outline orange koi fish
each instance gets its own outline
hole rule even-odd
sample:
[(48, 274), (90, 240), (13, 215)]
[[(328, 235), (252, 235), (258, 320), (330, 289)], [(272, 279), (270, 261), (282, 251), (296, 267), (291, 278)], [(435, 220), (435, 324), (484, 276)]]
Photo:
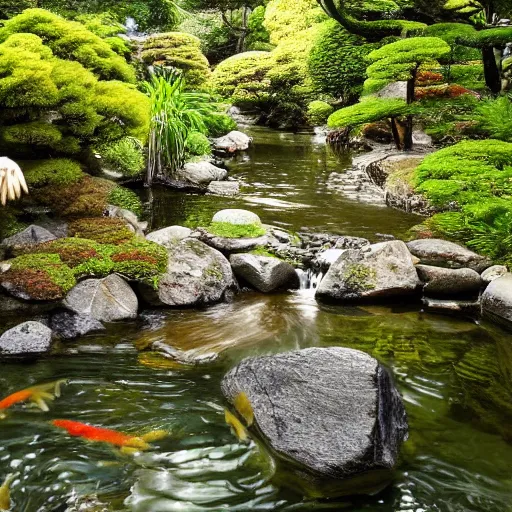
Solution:
[(108, 429), (94, 426), (70, 420), (58, 419), (51, 422), (56, 427), (66, 430), (71, 436), (84, 438), (90, 441), (107, 443), (121, 448), (123, 452), (128, 453), (135, 451), (142, 451), (150, 448), (149, 443), (162, 439), (168, 435), (167, 431), (161, 430), (153, 431), (141, 436), (134, 436)]
[(45, 412), (49, 411), (46, 401), (60, 397), (61, 393), (61, 384), (68, 382), (65, 380), (59, 380), (54, 382), (32, 387), (16, 392), (1, 400), (0, 401), (0, 418), (3, 417), (1, 411), (9, 408), (17, 404), (29, 401), (34, 403), (38, 407)]

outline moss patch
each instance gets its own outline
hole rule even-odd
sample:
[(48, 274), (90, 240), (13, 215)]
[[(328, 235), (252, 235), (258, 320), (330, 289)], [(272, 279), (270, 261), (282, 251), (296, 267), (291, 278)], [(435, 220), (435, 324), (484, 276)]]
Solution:
[(237, 225), (224, 222), (212, 222), (208, 228), (208, 232), (216, 236), (227, 238), (256, 238), (266, 234), (266, 230), (261, 225), (253, 224)]
[(58, 254), (28, 254), (10, 260), (11, 266), (8, 271), (0, 275), (0, 282), (5, 288), (27, 296), (27, 298), (35, 300), (61, 300), (70, 289), (76, 284), (76, 280), (73, 271), (66, 265), (62, 261)]
[(371, 290), (375, 288), (376, 273), (374, 269), (369, 268), (362, 264), (352, 264), (347, 267), (343, 273), (343, 280), (346, 284), (346, 286), (352, 290), (359, 292), (363, 292)]
[(114, 218), (103, 218), (87, 218), (77, 220), (69, 224), (69, 233), (75, 237), (92, 240), (101, 244), (110, 244), (119, 245), (128, 242), (133, 239), (135, 235), (127, 226), (123, 220)]

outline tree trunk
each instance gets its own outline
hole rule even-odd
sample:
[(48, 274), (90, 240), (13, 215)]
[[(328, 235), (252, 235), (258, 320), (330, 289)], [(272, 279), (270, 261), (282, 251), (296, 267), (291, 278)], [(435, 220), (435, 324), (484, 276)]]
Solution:
[(240, 31), (240, 33), (237, 44), (237, 53), (241, 53), (245, 51), (245, 43), (247, 35), (248, 29), (248, 24), (249, 8), (245, 6), (242, 9), (242, 25)]
[(482, 50), (482, 54), (484, 70), (485, 81), (487, 86), (493, 94), (500, 94), (502, 85), (501, 80), (500, 71), (497, 65), (493, 47), (484, 47)]
[(408, 151), (412, 149), (413, 143), (413, 115), (409, 115), (403, 120), (396, 118), (391, 118), (391, 127), (393, 136), (395, 143), (397, 149), (401, 151)]

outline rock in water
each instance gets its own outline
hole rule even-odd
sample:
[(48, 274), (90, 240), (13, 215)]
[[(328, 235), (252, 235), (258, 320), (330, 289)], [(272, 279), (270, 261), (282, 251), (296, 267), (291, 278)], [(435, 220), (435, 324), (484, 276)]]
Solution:
[(176, 171), (174, 178), (184, 186), (188, 186), (198, 188), (205, 188), (213, 181), (220, 181), (226, 179), (228, 172), (224, 169), (222, 169), (206, 161), (201, 161), (199, 162), (192, 162), (186, 163), (183, 169)]
[(148, 240), (163, 246), (167, 249), (171, 247), (179, 241), (189, 237), (192, 233), (192, 230), (186, 227), (178, 226), (170, 226), (153, 232), (148, 234), (145, 238)]
[(67, 311), (54, 314), (51, 319), (51, 327), (54, 333), (64, 339), (72, 339), (89, 333), (102, 331), (106, 329), (99, 321), (94, 319), (87, 315), (77, 314)]
[(369, 250), (346, 250), (330, 268), (318, 287), (316, 295), (321, 298), (341, 300), (350, 300), (380, 298), (412, 294), (420, 284), (410, 253), (403, 241), (390, 241), (371, 245)]
[(294, 267), (288, 263), (277, 258), (261, 256), (250, 254), (234, 254), (230, 256), (230, 262), (233, 270), (236, 276), (244, 280), (261, 292), (265, 293), (280, 289), (298, 289), (300, 286), (300, 279)]
[(487, 317), (512, 327), (512, 273), (508, 273), (490, 282), (482, 296), (482, 314)]
[(168, 248), (169, 257), (167, 271), (159, 280), (157, 291), (144, 284), (139, 284), (139, 289), (145, 300), (154, 305), (185, 306), (203, 305), (217, 302), (221, 300), (229, 289), (235, 286), (232, 270), (228, 260), (218, 251), (197, 240), (183, 240)]
[(223, 152), (230, 154), (239, 151), (244, 151), (248, 149), (253, 139), (242, 132), (238, 131), (233, 131), (222, 137), (218, 138), (214, 140), (214, 146), (215, 150)]
[(241, 209), (226, 209), (218, 212), (212, 217), (212, 222), (220, 222), (227, 223), (235, 225), (261, 225), (261, 221), (258, 215), (250, 211)]
[(419, 278), (425, 283), (423, 290), (426, 295), (431, 296), (452, 296), (468, 294), (478, 294), (482, 284), (482, 280), (479, 274), (475, 271), (468, 268), (460, 269), (450, 269), (426, 265), (416, 265)]
[(480, 273), (490, 266), (493, 263), (485, 257), (477, 254), (464, 247), (449, 241), (438, 239), (418, 239), (407, 243), (407, 246), (412, 254), (420, 259), (422, 264), (455, 269), (462, 268), (469, 268)]
[(52, 333), (51, 329), (39, 322), (29, 321), (21, 324), (3, 333), (0, 337), (0, 354), (5, 355), (31, 355), (44, 353), (50, 350), (51, 345)]
[(407, 437), (408, 427), (403, 403), (387, 371), (371, 356), (354, 349), (333, 347), (329, 348), (312, 348), (275, 355), (245, 359), (229, 372), (222, 381), (222, 392), (232, 405), (240, 394), (245, 392), (251, 405), (257, 430), (278, 459), (301, 475), (303, 480), (316, 488), (309, 493), (325, 495), (354, 494), (371, 490), (358, 487), (354, 478), (371, 474), (376, 477), (376, 487), (382, 487), (384, 480), (389, 481), (390, 471), (395, 466), (401, 444)]
[(490, 267), (483, 272), (481, 276), (482, 280), (486, 285), (498, 278), (504, 275), (508, 272), (506, 266), (502, 265), (495, 265)]
[(122, 278), (115, 274), (113, 274), (103, 279), (88, 279), (81, 282), (68, 293), (63, 303), (66, 308), (78, 314), (90, 316), (92, 318), (99, 321), (110, 322), (126, 319), (132, 319), (137, 317), (138, 305), (137, 297), (129, 285)]

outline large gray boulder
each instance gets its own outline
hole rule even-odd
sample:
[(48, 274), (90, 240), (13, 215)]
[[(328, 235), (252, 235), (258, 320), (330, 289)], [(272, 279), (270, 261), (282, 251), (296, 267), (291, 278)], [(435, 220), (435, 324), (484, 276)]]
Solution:
[(484, 291), (481, 301), (483, 315), (493, 320), (508, 324), (512, 324), (512, 273), (507, 273), (491, 282)]
[(207, 194), (214, 195), (230, 197), (236, 196), (240, 194), (240, 183), (237, 181), (211, 181), (207, 188)]
[(174, 175), (175, 180), (179, 182), (184, 186), (190, 186), (196, 188), (205, 188), (213, 181), (221, 181), (227, 178), (227, 170), (218, 167), (207, 161), (201, 161), (199, 162), (192, 162), (186, 163), (183, 169), (177, 171)]
[(166, 273), (161, 276), (156, 290), (142, 283), (139, 289), (145, 300), (154, 305), (181, 306), (193, 306), (214, 303), (222, 300), (226, 292), (236, 285), (229, 261), (218, 251), (197, 240), (182, 240), (168, 249), (169, 259)]
[(468, 249), (455, 243), (440, 239), (418, 239), (407, 243), (407, 246), (413, 255), (419, 258), (422, 264), (456, 269), (459, 268), (469, 268), (480, 273), (493, 264), (486, 257), (479, 255)]
[(215, 150), (230, 154), (240, 151), (244, 151), (248, 149), (252, 142), (252, 138), (248, 136), (242, 132), (238, 131), (233, 131), (220, 138), (214, 139), (214, 146)]
[(138, 305), (137, 297), (128, 283), (116, 274), (113, 274), (103, 279), (88, 279), (81, 282), (70, 291), (65, 298), (63, 303), (66, 308), (78, 314), (88, 316), (101, 322), (110, 322), (127, 319), (132, 319), (137, 317)]
[(368, 299), (390, 297), (411, 294), (415, 292), (420, 283), (413, 262), (412, 257), (403, 241), (390, 241), (371, 245), (368, 250), (357, 250), (349, 249), (343, 252), (337, 261), (333, 263), (317, 289), (316, 296), (320, 298), (343, 300)]
[(420, 264), (415, 266), (419, 277), (424, 284), (423, 290), (426, 295), (433, 296), (449, 296), (471, 294), (477, 294), (482, 286), (482, 280), (480, 276), (476, 271), (467, 268), (461, 269), (450, 269)]
[(38, 244), (44, 242), (55, 240), (57, 237), (46, 229), (36, 225), (31, 225), (24, 230), (8, 238), (5, 238), (0, 245), (5, 249), (8, 254), (13, 254), (17, 248)]
[(300, 286), (300, 279), (294, 267), (288, 263), (277, 258), (250, 254), (232, 254), (229, 260), (236, 277), (245, 281), (261, 292), (266, 293), (281, 289), (298, 289)]
[[(377, 360), (363, 352), (347, 348), (332, 347), (328, 348), (312, 348), (275, 355), (245, 359), (229, 372), (222, 381), (222, 393), (232, 405), (240, 393), (245, 393), (252, 407), (255, 426), (277, 457), (290, 464), (311, 483), (321, 483), (331, 480), (347, 479), (369, 471), (390, 470), (395, 466), (402, 441), (407, 438), (407, 419), (402, 400), (388, 373)], [(357, 493), (357, 489), (353, 487), (348, 491)]]
[(218, 212), (212, 217), (212, 222), (218, 222), (227, 223), (235, 225), (261, 225), (261, 221), (258, 215), (250, 211), (241, 209), (226, 209)]
[(498, 278), (504, 275), (508, 272), (507, 267), (503, 265), (493, 265), (484, 271), (481, 276), (482, 280), (486, 285)]
[(91, 333), (104, 331), (106, 329), (101, 322), (87, 315), (78, 314), (68, 311), (60, 312), (52, 316), (50, 324), (52, 331), (60, 337), (64, 339), (71, 339)]
[(29, 321), (18, 325), (3, 333), (0, 337), (0, 355), (33, 355), (48, 352), (51, 346), (52, 332), (50, 328), (39, 322)]
[(192, 230), (186, 227), (180, 226), (171, 226), (149, 233), (146, 237), (146, 239), (155, 243), (161, 245), (166, 248), (170, 248), (178, 242), (188, 237), (192, 234)]

